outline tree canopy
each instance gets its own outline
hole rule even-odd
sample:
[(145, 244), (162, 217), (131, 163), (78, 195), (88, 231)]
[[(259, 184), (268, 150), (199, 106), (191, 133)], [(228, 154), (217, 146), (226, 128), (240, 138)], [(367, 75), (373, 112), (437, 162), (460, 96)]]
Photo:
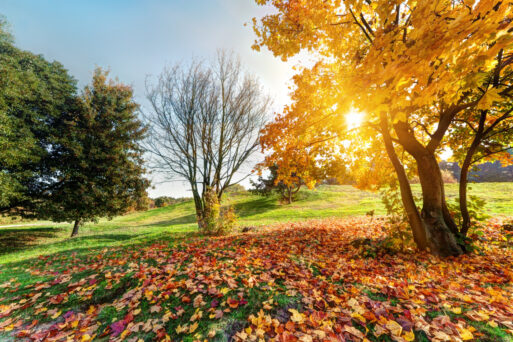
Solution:
[(5, 31), (6, 24), (0, 21), (0, 210), (4, 212), (10, 211), (14, 208), (27, 213), (30, 203), (39, 199), (46, 185), (43, 180), (47, 175), (48, 160), (55, 136), (55, 125), (61, 116), (66, 113), (76, 94), (76, 82), (58, 62), (48, 62), (43, 57), (19, 49), (14, 46), (12, 36)]

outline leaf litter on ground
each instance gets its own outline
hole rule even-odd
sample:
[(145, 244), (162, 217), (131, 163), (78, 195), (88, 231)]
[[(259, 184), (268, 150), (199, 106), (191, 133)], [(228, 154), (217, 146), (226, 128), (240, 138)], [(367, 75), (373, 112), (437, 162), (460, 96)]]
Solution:
[(378, 218), (356, 218), (315, 220), (277, 224), (251, 233), (215, 238), (196, 237), (172, 243), (160, 242), (129, 247), (114, 247), (83, 254), (65, 253), (43, 256), (12, 268), (3, 267), (0, 276), (15, 275), (0, 286), (0, 336), (30, 341), (86, 341), (100, 339), (115, 341), (167, 340), (304, 341), (412, 341), (416, 340), (459, 341), (486, 339), (492, 333), (505, 339), (513, 340), (513, 247), (499, 220), (490, 221), (475, 238), (476, 251), (456, 258), (442, 259), (412, 249), (395, 253), (377, 251), (372, 258), (365, 252), (366, 244), (354, 244), (355, 239), (378, 241), (388, 234), (386, 222)]

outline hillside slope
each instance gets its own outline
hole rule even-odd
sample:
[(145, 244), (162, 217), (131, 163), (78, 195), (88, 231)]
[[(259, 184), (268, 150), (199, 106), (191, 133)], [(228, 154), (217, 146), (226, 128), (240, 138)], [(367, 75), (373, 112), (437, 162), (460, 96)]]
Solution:
[[(97, 223), (90, 223), (83, 226), (77, 238), (69, 239), (71, 225), (46, 223), (35, 226), (0, 228), (0, 264), (26, 259), (44, 254), (97, 247), (127, 245), (145, 241), (170, 238), (177, 233), (190, 233), (196, 230), (193, 202), (186, 202), (170, 206), (134, 213), (108, 220), (101, 220)], [(385, 213), (381, 200), (377, 194), (361, 191), (350, 186), (322, 186), (315, 190), (302, 190), (298, 195), (297, 201), (289, 205), (281, 204), (276, 196), (262, 197), (247, 193), (231, 194), (225, 198), (224, 205), (233, 205), (239, 217), (239, 227), (264, 225), (277, 222), (294, 221), (315, 218), (354, 216), (364, 215), (374, 209), (376, 216)], [(471, 185), (470, 193), (486, 199), (488, 212), (492, 215), (513, 215), (513, 183), (481, 183)], [(457, 195), (457, 184), (448, 184), (447, 189), (448, 200), (453, 202)], [(414, 185), (414, 191), (419, 194), (419, 185)]]

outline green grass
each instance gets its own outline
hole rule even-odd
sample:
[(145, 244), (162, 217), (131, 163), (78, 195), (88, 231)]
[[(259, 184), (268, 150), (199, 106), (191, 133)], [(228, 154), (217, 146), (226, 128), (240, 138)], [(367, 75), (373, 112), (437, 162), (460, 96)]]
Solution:
[[(187, 270), (192, 264), (198, 269), (208, 263), (217, 270), (212, 274), (224, 274), (228, 268), (238, 284), (223, 297), (235, 298), (243, 292), (246, 303), (217, 320), (207, 318), (210, 312), (205, 311), (194, 334), (172, 336), (185, 341), (194, 341), (196, 335), (205, 337), (213, 327), (218, 332), (212, 340), (226, 341), (224, 334), (240, 331), (247, 325), (247, 317), (257, 314), (264, 302), (272, 299), (277, 305), (269, 313), (274, 317), (287, 317), (289, 308), (302, 310), (303, 306), (302, 297), (296, 293), (288, 293), (289, 287), (281, 278), (292, 266), (304, 270), (302, 277), (308, 276), (314, 285), (320, 280), (330, 282), (331, 276), (325, 274), (327, 265), (319, 260), (331, 260), (333, 255), (343, 253), (354, 262), (353, 254), (344, 249), (334, 249), (335, 253), (325, 251), (321, 244), (329, 245), (331, 240), (323, 241), (320, 235), (305, 244), (301, 234), (288, 237), (297, 244), (282, 243), (283, 235), (249, 234), (211, 240), (197, 237), (193, 202), (186, 202), (167, 207), (129, 214), (112, 219), (84, 225), (76, 238), (69, 238), (72, 224), (59, 224), (44, 222), (31, 222), (32, 226), (0, 227), (0, 284), (9, 283), (9, 287), (0, 290), (0, 303), (16, 303), (20, 297), (30, 297), (36, 284), (52, 282), (57, 275), (72, 274), (71, 279), (42, 290), (45, 294), (38, 300), (47, 302), (49, 298), (69, 291), (69, 284), (94, 278), (99, 282), (92, 293), (71, 293), (66, 302), (54, 304), (52, 308), (67, 312), (83, 312), (93, 305), (98, 308), (98, 331), (106, 331), (110, 325), (125, 318), (129, 310), (125, 307), (115, 308), (112, 303), (129, 290), (141, 286), (144, 280), (134, 276), (142, 264), (146, 273), (157, 272), (158, 277), (172, 277), (164, 270), (171, 265), (177, 272), (173, 281), (179, 283), (191, 278)], [(222, 204), (234, 206), (239, 217), (239, 227), (255, 226), (317, 218), (358, 216), (374, 210), (376, 215), (385, 214), (384, 208), (377, 194), (361, 191), (349, 186), (322, 186), (315, 190), (302, 190), (293, 204), (282, 204), (276, 196), (261, 197), (248, 193), (227, 195)], [(483, 183), (471, 185), (470, 194), (486, 199), (488, 215), (513, 215), (513, 183)], [(183, 306), (185, 314), (166, 323), (164, 329), (173, 335), (179, 326), (191, 324), (190, 318), (197, 310), (190, 304), (184, 304), (177, 292), (172, 292), (169, 298), (162, 301), (164, 312), (151, 313), (152, 303), (143, 297), (140, 302), (141, 312), (136, 321), (146, 321)], [(246, 288), (243, 279), (264, 265), (256, 263), (267, 246), (274, 246), (281, 256), (266, 264), (279, 269), (274, 283), (261, 282), (254, 288)], [(358, 280), (351, 286), (342, 281), (333, 286), (361, 288), (362, 295), (380, 303), (388, 303), (391, 309), (402, 305), (400, 300), (372, 286), (364, 286)], [(468, 321), (485, 337), (481, 340), (498, 340), (511, 341), (511, 337), (500, 327)], [(53, 321), (49, 317), (37, 312), (35, 305), (17, 312), (20, 318), (30, 322), (34, 317), (41, 317), (41, 325)], [(446, 189), (449, 202), (457, 198), (457, 184), (449, 184)], [(429, 320), (446, 313), (454, 319), (464, 319), (436, 309), (426, 312)], [(509, 291), (509, 284), (493, 283), (495, 291)], [(234, 272), (235, 267), (246, 267), (248, 262), (255, 263), (243, 273)], [(252, 248), (253, 252), (243, 262), (237, 258)], [(387, 335), (370, 339), (373, 341), (392, 341)], [(106, 278), (109, 273), (123, 275), (115, 281)], [(427, 340), (423, 332), (416, 331), (418, 341)], [(370, 261), (357, 258), (366, 271)], [(205, 294), (206, 308), (212, 305), (211, 299)], [(413, 185), (415, 194), (420, 195), (420, 185)], [(372, 266), (386, 272), (388, 266), (382, 269), (376, 261)], [(9, 340), (9, 334), (0, 334), (0, 340)], [(310, 259), (305, 259), (303, 252), (310, 250)], [(302, 254), (297, 256), (298, 247), (304, 247)], [(486, 272), (493, 272), (487, 268), (488, 262), (483, 262)], [(102, 263), (101, 269), (92, 268), (98, 263)], [(290, 265), (284, 265), (282, 260), (290, 260)], [(253, 236), (251, 244), (247, 242), (248, 236)], [(396, 265), (403, 265), (409, 257), (403, 260)], [(335, 237), (348, 231), (344, 228)], [(150, 332), (149, 339), (154, 337)]]
[[(73, 251), (112, 246), (125, 246), (146, 242), (172, 239), (178, 232), (192, 234), (197, 228), (192, 201), (166, 207), (130, 214), (109, 220), (103, 219), (96, 223), (88, 223), (81, 227), (78, 237), (70, 239), (71, 225), (40, 222), (31, 222), (34, 226), (0, 228), (0, 264), (26, 260), (40, 255), (66, 251)], [(295, 221), (314, 218), (353, 216), (364, 215), (368, 212), (374, 210), (376, 215), (384, 214), (385, 211), (378, 194), (362, 191), (350, 186), (322, 186), (317, 189), (300, 191), (295, 202), (289, 205), (282, 204), (276, 196), (262, 197), (247, 193), (228, 196), (224, 201), (224, 205), (233, 205), (239, 217), (239, 226), (259, 226), (278, 222)], [(487, 203), (487, 212), (491, 215), (511, 215), (513, 211), (513, 183), (471, 183), (469, 193), (485, 199)], [(448, 184), (446, 190), (449, 201), (453, 201), (457, 196), (457, 184)], [(420, 195), (420, 185), (413, 185), (414, 193)]]

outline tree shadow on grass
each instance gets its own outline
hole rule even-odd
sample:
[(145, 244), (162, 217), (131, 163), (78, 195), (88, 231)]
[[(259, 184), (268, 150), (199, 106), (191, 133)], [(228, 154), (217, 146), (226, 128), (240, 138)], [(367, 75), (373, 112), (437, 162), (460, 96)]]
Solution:
[[(54, 252), (41, 255), (48, 255), (54, 258), (65, 258), (73, 255), (80, 258), (105, 252), (106, 248), (110, 250), (136, 250), (140, 247), (143, 248), (155, 243), (164, 243), (172, 245), (194, 238), (196, 235), (189, 232), (185, 232), (181, 233), (162, 233), (157, 236), (153, 236), (146, 240), (141, 241), (139, 238), (144, 235), (148, 235), (150, 233), (137, 235), (119, 234), (112, 235), (106, 234), (95, 236), (86, 236), (63, 240), (50, 244), (53, 245), (65, 244), (71, 240), (79, 242), (85, 240), (92, 240), (96, 238), (109, 240), (122, 239), (127, 240), (134, 239), (134, 242), (125, 245), (111, 246), (101, 246), (79, 247), (70, 245), (69, 248)], [(31, 265), (40, 262), (40, 256), (35, 256), (24, 260), (9, 262), (4, 264), (0, 264), (0, 267), (6, 269), (18, 267), (26, 265)], [(2, 274), (0, 271), (0, 284), (1, 282)]]
[(261, 214), (266, 212), (272, 210), (276, 209), (280, 207), (275, 196), (271, 196), (269, 197), (261, 197), (257, 199), (245, 202), (238, 203), (233, 205), (234, 208), (237, 215), (242, 218), (250, 216), (257, 214)]
[(178, 217), (173, 219), (154, 222), (151, 223), (146, 225), (147, 227), (152, 226), (162, 227), (175, 225), (184, 224), (192, 224), (197, 222), (196, 219), (196, 215), (194, 214), (188, 214), (190, 215), (186, 215)]
[(54, 227), (40, 227), (36, 228), (25, 229), (15, 228), (0, 228), (0, 255), (6, 254), (26, 249), (38, 244), (38, 240), (53, 238), (57, 236), (62, 231), (68, 228)]
[[(233, 205), (233, 207), (238, 217), (242, 218), (250, 216), (257, 214), (261, 214), (267, 211), (273, 210), (279, 208), (280, 206), (274, 196), (268, 197), (263, 197), (246, 202), (237, 203)], [(191, 214), (187, 215), (184, 215), (173, 219), (153, 222), (147, 226), (155, 226), (162, 227), (183, 224), (192, 224), (197, 223), (197, 219), (195, 214)]]
[[(89, 235), (80, 237), (73, 238), (79, 241), (99, 241), (103, 242), (118, 241), (122, 241), (139, 238), (142, 236), (147, 235), (150, 233), (146, 233), (142, 234), (107, 234)], [(66, 243), (67, 240), (62, 241)]]

